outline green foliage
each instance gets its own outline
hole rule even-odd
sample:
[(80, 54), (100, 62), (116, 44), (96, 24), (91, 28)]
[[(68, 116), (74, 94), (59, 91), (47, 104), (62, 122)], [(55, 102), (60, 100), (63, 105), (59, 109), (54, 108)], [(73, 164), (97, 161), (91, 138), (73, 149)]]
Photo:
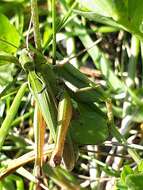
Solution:
[(133, 174), (126, 177), (126, 184), (129, 190), (142, 190), (143, 184), (143, 173), (141, 174), (142, 173), (138, 174)]
[(79, 0), (79, 4), (81, 8), (82, 12), (78, 11), (77, 13), (82, 15), (91, 20), (92, 20), (110, 25), (123, 28), (124, 29), (137, 35), (141, 38), (143, 37), (143, 11), (142, 12), (143, 1), (141, 0), (136, 0), (138, 1), (132, 0), (129, 1), (125, 0), (118, 0), (114, 1), (110, 0), (106, 1), (106, 0), (101, 1), (99, 0), (92, 0), (90, 4), (89, 1), (83, 0)]
[[(0, 48), (0, 55), (9, 56), (9, 54), (15, 53), (16, 52), (20, 42), (20, 37), (14, 26), (15, 25), (12, 25), (6, 16), (0, 13)], [(6, 61), (0, 60), (0, 87), (2, 87), (6, 85), (12, 81), (13, 79), (12, 75), (15, 73), (14, 65), (12, 63), (11, 65), (7, 64), (11, 61)]]
[(0, 189), (3, 190), (9, 190), (9, 188), (12, 190), (24, 190), (24, 183), (22, 178), (16, 175), (12, 174), (10, 175), (4, 179), (0, 181)]
[(125, 165), (121, 173), (121, 177), (120, 181), (117, 186), (119, 190), (122, 190), (121, 186), (124, 188), (122, 189), (133, 190), (142, 190), (143, 184), (143, 161), (141, 161), (139, 165), (138, 165), (133, 171), (129, 165)]
[(81, 145), (84, 144), (99, 144), (106, 140), (109, 134), (108, 128), (106, 122), (106, 121), (98, 109), (97, 107), (97, 110), (92, 109), (91, 107), (84, 104), (78, 104), (79, 115), (77, 119), (76, 118), (72, 121), (71, 126), (71, 133), (73, 140), (77, 143)]
[(0, 14), (0, 23), (1, 21), (0, 30), (0, 51), (4, 51), (8, 53), (15, 53), (19, 45), (20, 39), (20, 37), (14, 26), (11, 24), (6, 16), (2, 14)]
[(126, 184), (125, 180), (126, 180), (127, 175), (133, 174), (133, 171), (129, 165), (125, 165), (122, 171), (121, 176), (121, 180), (124, 185)]

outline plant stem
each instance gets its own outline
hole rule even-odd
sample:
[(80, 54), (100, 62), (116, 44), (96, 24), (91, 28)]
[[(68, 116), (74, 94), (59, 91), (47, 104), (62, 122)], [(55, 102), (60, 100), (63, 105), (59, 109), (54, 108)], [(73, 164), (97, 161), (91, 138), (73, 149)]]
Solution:
[[(74, 8), (76, 7), (77, 3), (78, 2), (74, 2), (73, 4), (64, 17), (61, 21), (62, 22), (58, 22), (60, 23), (56, 25), (56, 32), (59, 32), (63, 27), (64, 29), (64, 27), (68, 22), (70, 19), (71, 13), (72, 13)], [(49, 38), (49, 39), (44, 46), (44, 51), (45, 51), (48, 45), (51, 44), (52, 38), (52, 33)], [(52, 6), (50, 4), (47, 6)]]
[(52, 0), (52, 26), (53, 40), (53, 47), (52, 45), (53, 51), (53, 64), (57, 63), (56, 62), (56, 0)]
[(0, 129), (0, 151), (2, 147), (5, 139), (8, 133), (14, 118), (17, 113), (17, 111), (21, 102), (21, 100), (25, 92), (27, 87), (27, 83), (24, 83), (19, 90), (11, 106), (7, 115), (6, 116), (5, 120), (4, 120)]
[(34, 33), (34, 37), (35, 45), (38, 50), (41, 50), (41, 40), (40, 35), (39, 24), (38, 9), (37, 0), (31, 0), (31, 13), (32, 17), (31, 15), (33, 25)]
[[(142, 65), (141, 75), (143, 76), (143, 42), (141, 39), (140, 43), (141, 49), (141, 53)], [(141, 79), (141, 85), (143, 85), (143, 77)]]

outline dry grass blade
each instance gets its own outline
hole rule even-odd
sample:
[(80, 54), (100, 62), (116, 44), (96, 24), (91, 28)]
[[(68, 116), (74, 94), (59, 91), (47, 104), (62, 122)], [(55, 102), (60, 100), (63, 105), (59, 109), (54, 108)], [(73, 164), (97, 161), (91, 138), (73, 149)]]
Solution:
[[(31, 151), (16, 159), (7, 161), (5, 162), (4, 163), (5, 166), (1, 169), (0, 170), (0, 179), (4, 178), (5, 177), (11, 173), (12, 173), (18, 169), (20, 167), (34, 160), (35, 158), (35, 151)], [(43, 155), (46, 155), (52, 152), (54, 147), (54, 145), (48, 145), (48, 147), (45, 147), (44, 150)]]

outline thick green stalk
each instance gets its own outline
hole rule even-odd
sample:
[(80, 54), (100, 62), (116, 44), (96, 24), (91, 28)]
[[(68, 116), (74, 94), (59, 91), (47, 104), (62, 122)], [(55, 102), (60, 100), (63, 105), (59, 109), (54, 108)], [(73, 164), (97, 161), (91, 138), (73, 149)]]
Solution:
[(8, 114), (7, 114), (5, 119), (4, 120), (0, 129), (0, 151), (2, 147), (5, 139), (9, 131), (14, 118), (16, 115), (21, 102), (21, 100), (25, 92), (27, 87), (27, 83), (24, 83), (19, 90), (8, 112)]
[(41, 50), (41, 41), (39, 28), (39, 24), (38, 9), (37, 0), (31, 0), (31, 8), (32, 20), (34, 32), (34, 37), (35, 45), (38, 50)]
[(53, 33), (52, 31), (53, 35), (53, 64), (57, 63), (56, 62), (56, 0), (52, 0), (52, 29)]

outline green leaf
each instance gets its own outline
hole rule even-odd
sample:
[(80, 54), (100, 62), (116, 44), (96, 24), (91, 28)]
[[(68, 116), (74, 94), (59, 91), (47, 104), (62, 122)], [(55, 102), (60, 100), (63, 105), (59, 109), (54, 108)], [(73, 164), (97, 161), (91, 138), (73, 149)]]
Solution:
[(90, 2), (89, 4), (89, 0), (79, 0), (79, 3), (82, 10), (87, 11), (91, 11), (91, 10), (97, 13), (97, 14), (101, 14), (102, 16), (111, 17), (109, 16), (113, 15), (113, 10), (111, 4), (112, 6), (112, 0), (90, 0)]
[(15, 190), (15, 184), (12, 182), (14, 181), (12, 181), (7, 178), (3, 180), (2, 180), (1, 184), (2, 190), (5, 189), (3, 190), (8, 190), (9, 188), (9, 186), (11, 190)]
[(126, 178), (129, 174), (133, 174), (133, 171), (129, 165), (125, 165), (121, 173), (121, 180), (123, 184), (125, 184), (125, 180)]
[(117, 181), (115, 190), (116, 189), (117, 190), (128, 190), (127, 186), (123, 185), (123, 183), (121, 181), (122, 180)]
[(128, 18), (130, 22), (131, 28), (133, 30), (141, 32), (142, 37), (143, 35), (143, 1), (141, 0), (130, 0), (128, 3)]
[(24, 82), (18, 91), (15, 97), (7, 114), (1, 126), (0, 131), (0, 137), (1, 135), (0, 142), (0, 151), (2, 147), (6, 138), (6, 136), (7, 136), (11, 126), (11, 124), (13, 121), (16, 115), (22, 99), (26, 90), (27, 86), (26, 82), (25, 84)]
[(101, 143), (106, 140), (109, 134), (107, 124), (105, 118), (96, 111), (90, 107), (86, 105), (82, 104), (78, 104), (79, 114), (78, 118), (74, 119), (71, 124), (71, 134), (72, 138), (76, 143), (81, 144), (97, 144)]
[(128, 190), (142, 190), (143, 188), (143, 173), (139, 174), (135, 174), (137, 175), (132, 174), (128, 176), (127, 176), (126, 180), (126, 184), (128, 188)]
[(112, 18), (106, 17), (101, 15), (94, 12), (86, 12), (75, 10), (74, 12), (89, 19), (90, 20), (92, 20), (103, 24), (112, 25), (110, 26), (121, 28), (122, 26), (114, 21)]
[(135, 34), (141, 38), (143, 38), (143, 1), (141, 0), (129, 0), (131, 1), (125, 0), (91, 0), (89, 4), (89, 1), (87, 0), (79, 0), (79, 4), (81, 8), (82, 12), (78, 12), (78, 14), (82, 15), (89, 19), (91, 19), (97, 22), (103, 23), (114, 26), (117, 25), (117, 26), (122, 28), (131, 33)]
[(16, 32), (16, 28), (11, 24), (6, 16), (2, 14), (0, 14), (0, 51), (3, 51), (9, 53), (15, 53), (17, 49), (18, 45), (19, 47), (20, 37), (17, 31)]

